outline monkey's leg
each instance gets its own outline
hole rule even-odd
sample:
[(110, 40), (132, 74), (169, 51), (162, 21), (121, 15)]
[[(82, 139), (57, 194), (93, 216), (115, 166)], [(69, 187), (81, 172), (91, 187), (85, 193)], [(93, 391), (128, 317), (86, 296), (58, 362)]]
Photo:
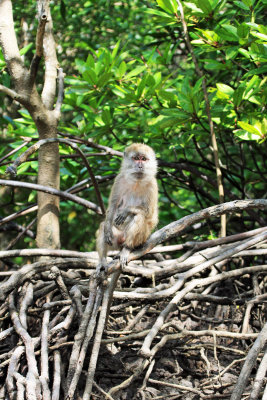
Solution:
[(108, 246), (106, 242), (105, 243), (104, 228), (104, 223), (103, 221), (100, 225), (99, 230), (97, 235), (97, 239), (96, 243), (97, 249), (99, 256), (99, 263), (97, 267), (97, 270), (102, 270), (103, 268), (105, 269), (107, 265), (107, 261), (106, 257), (107, 257)]
[(132, 249), (139, 246), (144, 243), (147, 239), (150, 233), (151, 229), (147, 222), (147, 221), (143, 213), (139, 213), (134, 216), (129, 224), (126, 229), (125, 238), (125, 243), (126, 247)]

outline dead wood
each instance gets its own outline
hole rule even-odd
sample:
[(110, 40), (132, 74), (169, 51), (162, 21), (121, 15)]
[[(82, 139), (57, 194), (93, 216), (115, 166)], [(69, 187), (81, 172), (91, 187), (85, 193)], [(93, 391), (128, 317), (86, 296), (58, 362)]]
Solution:
[[(56, 258), (32, 263), (0, 274), (0, 399), (41, 399), (45, 400), (72, 399), (118, 399), (183, 398), (189, 400), (200, 398), (212, 398), (245, 399), (249, 392), (251, 400), (261, 399), (265, 384), (266, 358), (263, 354), (266, 337), (267, 260), (266, 255), (267, 227), (241, 233), (214, 241), (177, 243), (170, 246), (152, 247), (184, 233), (187, 226), (203, 219), (217, 217), (223, 213), (267, 207), (266, 200), (250, 200), (223, 204), (206, 209), (175, 222), (154, 233), (145, 245), (131, 254), (131, 262), (121, 271), (118, 258), (112, 258), (106, 272), (96, 271), (97, 260), (95, 252), (84, 253), (47, 249), (11, 250), (0, 252), (0, 258), (21, 256), (29, 258), (39, 255), (48, 255)], [(169, 257), (159, 261), (153, 255), (155, 251)], [(152, 249), (148, 258), (139, 260)]]

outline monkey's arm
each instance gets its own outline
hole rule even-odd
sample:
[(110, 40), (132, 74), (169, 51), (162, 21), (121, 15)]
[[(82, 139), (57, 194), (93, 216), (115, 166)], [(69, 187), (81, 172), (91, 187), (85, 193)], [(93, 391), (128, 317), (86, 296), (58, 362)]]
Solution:
[(142, 206), (138, 207), (127, 207), (122, 210), (116, 217), (114, 221), (114, 224), (118, 226), (122, 225), (125, 221), (127, 217), (131, 217), (128, 219), (132, 219), (135, 215), (140, 214), (144, 214), (145, 217), (145, 208)]

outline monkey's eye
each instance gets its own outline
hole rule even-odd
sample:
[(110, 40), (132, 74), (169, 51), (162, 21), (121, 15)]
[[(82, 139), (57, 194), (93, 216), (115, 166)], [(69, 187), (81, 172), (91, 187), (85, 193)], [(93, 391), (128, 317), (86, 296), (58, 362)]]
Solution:
[(142, 161), (146, 161), (147, 160), (146, 157), (142, 156), (141, 159)]
[(135, 155), (137, 156), (133, 156), (133, 159), (137, 161), (139, 160), (139, 156)]

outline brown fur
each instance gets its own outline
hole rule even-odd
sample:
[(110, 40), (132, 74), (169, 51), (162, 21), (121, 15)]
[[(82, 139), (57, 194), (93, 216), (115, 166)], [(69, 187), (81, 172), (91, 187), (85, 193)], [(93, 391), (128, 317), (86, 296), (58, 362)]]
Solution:
[[(97, 248), (102, 266), (105, 265), (107, 252), (110, 249), (120, 249), (125, 246), (130, 249), (137, 247), (145, 242), (158, 222), (158, 188), (156, 178), (155, 179), (157, 165), (154, 152), (149, 146), (142, 144), (134, 143), (126, 149), (120, 172), (116, 178), (110, 194), (106, 220), (100, 226), (97, 236)], [(135, 156), (146, 157), (147, 161), (134, 161)], [(142, 166), (142, 174), (139, 173), (138, 164)], [(117, 225), (118, 218), (124, 220)]]

